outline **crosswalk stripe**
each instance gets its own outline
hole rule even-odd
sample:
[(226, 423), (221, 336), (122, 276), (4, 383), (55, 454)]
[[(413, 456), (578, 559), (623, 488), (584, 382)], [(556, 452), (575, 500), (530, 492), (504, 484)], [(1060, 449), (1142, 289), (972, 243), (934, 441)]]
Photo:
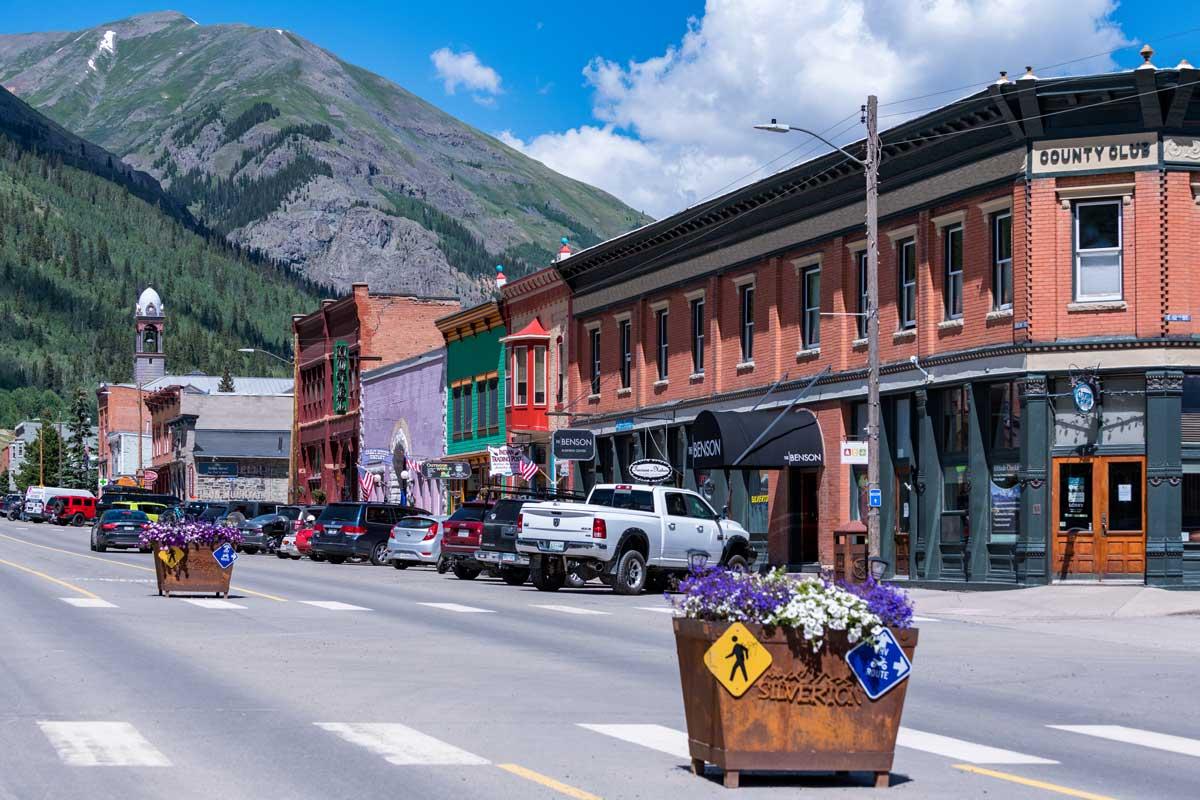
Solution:
[(656, 607), (634, 607), (638, 610), (674, 615), (677, 613), (675, 609), (670, 607), (654, 606)]
[(455, 603), (418, 602), (419, 605), (460, 613), (495, 613), (494, 611)]
[(942, 621), (935, 618), (920, 616), (913, 616), (912, 619), (913, 622), (937, 622)]
[(186, 602), (203, 608), (232, 610), (230, 609), (246, 609), (246, 606), (221, 599), (207, 598), (179, 598)]
[(345, 603), (337, 601), (299, 601), (303, 604), (321, 608), (333, 611), (371, 611), (372, 609), (360, 606)]
[(64, 602), (70, 605), (81, 608), (116, 608), (118, 607), (114, 604), (99, 598), (59, 598)]
[(610, 615), (610, 612), (600, 611), (565, 605), (541, 605), (535, 604), (531, 607), (547, 610), (576, 615)]
[(1117, 725), (1048, 725), (1049, 728), (1091, 736), (1200, 758), (1200, 740)]
[(975, 764), (1056, 764), (1060, 762), (1008, 750), (975, 743), (964, 740), (916, 730), (902, 726), (899, 730), (896, 745)]
[(71, 766), (111, 766), (162, 767), (171, 766), (171, 762), (136, 730), (133, 725), (123, 722), (71, 722), (39, 721), (38, 724), (64, 764)]
[(690, 758), (687, 733), (658, 724), (589, 724), (579, 723), (579, 727), (608, 736), (620, 739), (683, 759)]
[(396, 765), (489, 765), (488, 760), (399, 723), (313, 723), (318, 727), (337, 735), (346, 741), (365, 748), (371, 752), (384, 757), (390, 763)]

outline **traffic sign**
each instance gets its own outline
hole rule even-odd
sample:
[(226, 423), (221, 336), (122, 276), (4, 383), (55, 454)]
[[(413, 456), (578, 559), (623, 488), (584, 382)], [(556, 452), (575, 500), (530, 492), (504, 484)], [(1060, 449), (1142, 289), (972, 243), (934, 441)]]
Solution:
[(232, 545), (227, 542), (213, 550), (213, 557), (222, 569), (228, 569), (238, 559), (238, 555)]
[(175, 569), (183, 560), (185, 556), (185, 551), (178, 547), (169, 547), (171, 548), (157, 551), (157, 557), (170, 569)]
[(911, 670), (911, 663), (895, 639), (890, 630), (884, 628), (879, 637), (883, 643), (883, 648), (877, 652), (872, 643), (868, 641), (861, 643), (849, 651), (844, 657), (869, 698), (875, 700), (890, 691), (907, 678)]
[(705, 652), (704, 663), (717, 680), (735, 697), (741, 697), (773, 663), (770, 654), (742, 623), (736, 622)]
[(869, 489), (869, 507), (876, 508), (880, 508), (882, 504), (881, 490), (877, 489)]

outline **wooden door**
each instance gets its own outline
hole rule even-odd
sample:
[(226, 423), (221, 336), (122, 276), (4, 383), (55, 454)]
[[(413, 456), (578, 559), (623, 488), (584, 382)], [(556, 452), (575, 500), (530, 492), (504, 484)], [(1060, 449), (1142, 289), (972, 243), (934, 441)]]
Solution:
[(1054, 519), (1053, 542), (1053, 577), (1058, 580), (1098, 577), (1099, 553), (1099, 523), (1097, 509), (1098, 479), (1097, 460), (1092, 458), (1060, 458), (1053, 461), (1053, 497)]
[(1100, 530), (1102, 542), (1102, 576), (1110, 578), (1144, 578), (1145, 566), (1146, 511), (1145, 504), (1145, 457), (1111, 457), (1102, 460), (1102, 491), (1098, 493), (1097, 500), (1102, 504), (1100, 510)]
[(1143, 577), (1145, 572), (1145, 458), (1140, 456), (1056, 458), (1053, 465), (1053, 500), (1054, 514), (1053, 563), (1054, 577), (1059, 580), (1073, 578), (1122, 579)]

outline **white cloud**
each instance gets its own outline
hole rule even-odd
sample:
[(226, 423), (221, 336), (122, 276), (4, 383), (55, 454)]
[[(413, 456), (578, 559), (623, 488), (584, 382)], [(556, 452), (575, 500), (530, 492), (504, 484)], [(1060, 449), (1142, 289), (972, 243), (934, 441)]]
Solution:
[[(1016, 78), (1027, 64), (1050, 64), (1112, 49), (1128, 42), (1109, 17), (1116, 6), (1111, 0), (1053, 0), (1033, 4), (1020, 0), (709, 0), (703, 18), (690, 20), (687, 34), (660, 56), (623, 65), (597, 57), (582, 70), (593, 91), (595, 124), (508, 142), (559, 171), (604, 188), (632, 205), (660, 217), (693, 203), (798, 144), (801, 149), (755, 177), (777, 170), (808, 154), (810, 143), (797, 133), (784, 138), (751, 130), (753, 124), (772, 117), (820, 131), (849, 116), (841, 142), (860, 137), (856, 111), (871, 91), (884, 103), (980, 81), (979, 85), (898, 106), (883, 106), (881, 114), (919, 110), (943, 104), (975, 91), (1005, 68)], [(1065, 68), (1074, 73), (1112, 69), (1113, 61), (1106, 55)], [(903, 117), (883, 117), (882, 126), (896, 125)]]
[(502, 93), (501, 76), (492, 68), (482, 63), (474, 52), (468, 50), (457, 53), (444, 46), (430, 54), (430, 59), (434, 65), (438, 76), (442, 81), (447, 94), (455, 94), (460, 87), (474, 93), (475, 100), (484, 105), (494, 104), (494, 96)]

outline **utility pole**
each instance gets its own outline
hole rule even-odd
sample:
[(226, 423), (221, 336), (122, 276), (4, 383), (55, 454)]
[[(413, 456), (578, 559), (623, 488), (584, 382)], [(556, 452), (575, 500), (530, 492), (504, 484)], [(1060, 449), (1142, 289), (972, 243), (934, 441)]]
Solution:
[[(869, 497), (880, 489), (880, 452), (879, 441), (881, 425), (880, 402), (880, 367), (878, 293), (878, 178), (881, 150), (877, 124), (877, 97), (869, 94), (865, 110), (865, 120), (867, 133), (865, 170), (866, 186), (867, 276), (868, 396), (868, 491)], [(868, 557), (879, 558), (881, 551), (880, 524), (880, 508), (869, 502), (867, 514)]]

